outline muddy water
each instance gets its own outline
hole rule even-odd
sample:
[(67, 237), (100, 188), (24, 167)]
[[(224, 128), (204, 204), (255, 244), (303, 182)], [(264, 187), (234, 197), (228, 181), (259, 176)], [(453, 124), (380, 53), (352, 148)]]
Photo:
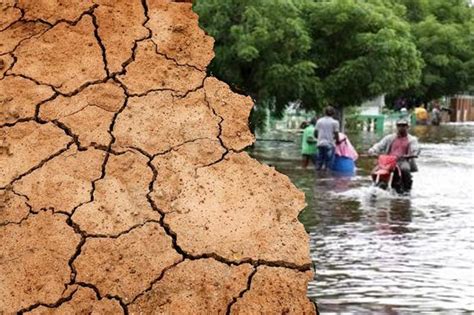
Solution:
[[(422, 154), (418, 161), (420, 171), (414, 175), (414, 187), (411, 197), (402, 198), (380, 193), (374, 201), (368, 198), (370, 182), (368, 174), (375, 161), (367, 159), (359, 161), (357, 175), (350, 178), (318, 173), (313, 170), (304, 170), (300, 167), (299, 154), (299, 135), (274, 132), (260, 138), (285, 139), (291, 142), (259, 141), (250, 153), (263, 162), (273, 165), (281, 172), (289, 176), (298, 187), (306, 192), (308, 206), (300, 217), (311, 237), (311, 255), (316, 268), (316, 277), (309, 287), (309, 296), (317, 301), (321, 312), (325, 314), (470, 314), (474, 313), (474, 138), (474, 125), (446, 125), (439, 127), (418, 127), (412, 130), (421, 140)], [(373, 134), (364, 133), (350, 136), (360, 151), (365, 151), (375, 139), (380, 138)]]

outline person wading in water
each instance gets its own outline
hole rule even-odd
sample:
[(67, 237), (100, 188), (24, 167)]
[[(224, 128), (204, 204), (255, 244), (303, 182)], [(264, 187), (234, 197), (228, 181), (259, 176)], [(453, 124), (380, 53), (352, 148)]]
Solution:
[(334, 154), (335, 144), (339, 142), (339, 137), (340, 125), (338, 121), (333, 118), (335, 111), (333, 107), (329, 106), (325, 109), (325, 116), (319, 119), (316, 124), (315, 131), (315, 136), (318, 140), (317, 148), (318, 146), (318, 152), (317, 170), (323, 170), (329, 168), (331, 164)]
[(302, 152), (303, 160), (302, 165), (305, 170), (311, 160), (316, 166), (317, 142), (314, 136), (315, 125), (316, 123), (316, 118), (312, 118), (309, 124), (304, 129), (302, 140)]
[(379, 142), (369, 149), (368, 154), (373, 155), (386, 154), (398, 157), (398, 165), (400, 169), (403, 189), (406, 193), (411, 190), (413, 181), (411, 173), (418, 170), (414, 157), (419, 155), (420, 150), (417, 138), (408, 133), (409, 125), (408, 120), (404, 119), (397, 120), (397, 133), (392, 134), (385, 137)]

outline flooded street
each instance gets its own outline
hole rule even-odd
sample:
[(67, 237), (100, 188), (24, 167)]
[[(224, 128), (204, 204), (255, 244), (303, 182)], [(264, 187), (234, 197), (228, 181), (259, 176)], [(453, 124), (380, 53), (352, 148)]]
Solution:
[[(306, 193), (308, 206), (300, 217), (311, 237), (311, 255), (316, 268), (316, 277), (309, 287), (309, 297), (316, 299), (322, 314), (474, 314), (474, 206), (472, 194), (474, 187), (474, 124), (417, 127), (410, 131), (419, 137), (423, 153), (418, 161), (420, 171), (414, 174), (414, 186), (411, 197), (397, 197), (389, 195), (381, 195), (374, 201), (369, 198), (370, 179), (368, 175), (374, 164), (375, 159), (363, 159), (358, 162), (358, 174), (351, 178), (337, 177), (332, 174), (317, 173), (313, 169), (303, 170), (300, 165), (300, 136), (274, 133), (259, 137), (269, 139), (287, 139), (289, 142), (259, 141), (250, 153), (261, 161), (274, 166), (281, 172), (289, 176), (296, 185)], [(350, 136), (360, 153), (365, 152), (373, 142), (382, 137), (369, 133)]]

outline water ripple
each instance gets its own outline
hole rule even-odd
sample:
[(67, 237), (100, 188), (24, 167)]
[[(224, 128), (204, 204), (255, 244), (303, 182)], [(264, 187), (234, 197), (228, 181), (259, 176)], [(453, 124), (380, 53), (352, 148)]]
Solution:
[[(340, 178), (301, 169), (298, 165), (299, 153), (298, 142), (281, 145), (268, 143), (257, 148), (253, 155), (270, 164), (289, 176), (306, 193), (308, 206), (301, 218), (310, 234), (310, 244), (311, 256), (316, 268), (315, 280), (309, 284), (309, 295), (317, 300), (322, 314), (474, 314), (474, 202), (472, 195), (474, 184), (474, 124), (466, 125), (450, 125), (439, 128), (423, 127), (414, 129), (422, 143), (422, 154), (418, 161), (420, 171), (414, 175), (415, 186), (411, 196), (402, 198), (379, 190), (375, 202), (371, 197), (370, 179), (367, 175), (370, 170), (370, 161), (360, 161), (359, 176), (351, 178)], [(350, 140), (365, 150), (372, 140), (363, 134)]]

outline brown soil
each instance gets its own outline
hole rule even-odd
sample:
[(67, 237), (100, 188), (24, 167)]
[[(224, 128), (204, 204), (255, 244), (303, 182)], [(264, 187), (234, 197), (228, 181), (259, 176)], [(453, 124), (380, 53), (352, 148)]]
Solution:
[(200, 29), (190, 1), (150, 0), (117, 1), (109, 0), (6, 0), (0, 2), (0, 314), (20, 313), (57, 314), (157, 314), (315, 314), (315, 308), (306, 296), (307, 283), (311, 278), (308, 237), (297, 217), (304, 206), (304, 195), (284, 176), (254, 160), (242, 151), (255, 140), (248, 128), (248, 117), (253, 104), (250, 98), (236, 94), (224, 83), (206, 75), (206, 69), (213, 56), (213, 40)]

